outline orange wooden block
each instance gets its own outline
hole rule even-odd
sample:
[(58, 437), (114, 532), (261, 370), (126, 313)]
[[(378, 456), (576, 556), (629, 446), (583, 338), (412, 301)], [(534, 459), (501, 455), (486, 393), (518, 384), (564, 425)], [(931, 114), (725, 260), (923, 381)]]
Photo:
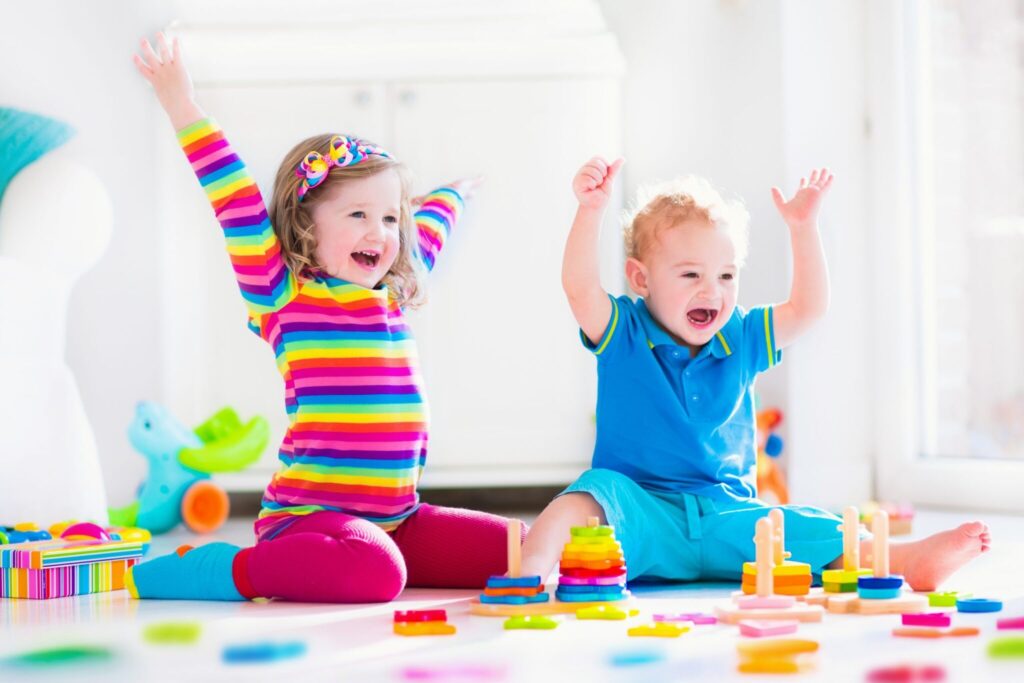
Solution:
[[(812, 575), (807, 574), (805, 575), (777, 575), (773, 576), (773, 585), (776, 587), (789, 586), (810, 586), (813, 581)], [(748, 585), (756, 586), (756, 575), (752, 574), (744, 574), (742, 580), (743, 585)]]
[(979, 635), (980, 629), (976, 627), (956, 627), (948, 629), (935, 628), (931, 627), (897, 627), (892, 630), (893, 636), (903, 637), (926, 638), (932, 639), (946, 637), (966, 637)]

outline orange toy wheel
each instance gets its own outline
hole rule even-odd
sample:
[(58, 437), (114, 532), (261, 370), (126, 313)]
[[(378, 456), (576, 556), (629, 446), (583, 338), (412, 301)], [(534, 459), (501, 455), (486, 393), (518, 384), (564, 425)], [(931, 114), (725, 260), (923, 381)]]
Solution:
[(186, 492), (183, 498), (181, 507), (182, 519), (186, 526), (195, 533), (209, 533), (220, 527), (227, 518), (229, 510), (229, 501), (226, 492), (221, 488), (212, 482), (203, 480), (193, 484)]

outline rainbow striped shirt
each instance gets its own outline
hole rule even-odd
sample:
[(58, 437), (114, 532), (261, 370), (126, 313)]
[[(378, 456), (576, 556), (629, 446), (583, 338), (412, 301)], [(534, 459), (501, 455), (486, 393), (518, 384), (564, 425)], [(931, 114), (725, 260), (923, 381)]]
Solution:
[[(362, 517), (390, 531), (416, 510), (420, 499), (416, 489), (427, 455), (428, 413), (413, 337), (398, 304), (386, 287), (370, 289), (325, 275), (300, 280), (285, 265), (258, 186), (215, 123), (205, 118), (179, 131), (178, 138), (222, 226), (232, 267), (249, 313), (249, 327), (272, 346), (285, 384), (285, 405), (290, 422), (279, 451), (280, 467), (265, 491), (255, 531), (260, 538), (271, 536), (295, 516), (326, 510)], [(462, 209), (462, 197), (448, 187), (430, 193), (415, 217), (419, 238), (419, 257), (429, 271)]]

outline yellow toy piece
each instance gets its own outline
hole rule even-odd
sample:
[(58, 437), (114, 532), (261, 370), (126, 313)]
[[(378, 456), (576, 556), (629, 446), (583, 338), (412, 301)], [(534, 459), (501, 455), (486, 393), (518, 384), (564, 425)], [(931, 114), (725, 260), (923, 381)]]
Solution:
[(787, 657), (814, 652), (820, 648), (817, 641), (806, 639), (768, 639), (770, 640), (741, 641), (737, 643), (737, 651), (742, 657), (759, 658), (772, 658)]
[(805, 670), (813, 664), (812, 655), (820, 648), (816, 641), (801, 639), (771, 639), (754, 641), (741, 641), (736, 645), (740, 659), (738, 670), (743, 673), (797, 673)]
[(627, 635), (633, 637), (656, 637), (671, 638), (678, 637), (690, 630), (689, 626), (677, 623), (665, 622), (654, 622), (654, 623), (642, 625), (627, 629)]
[(873, 573), (869, 567), (856, 570), (831, 569), (822, 571), (822, 583), (848, 584), (851, 583), (856, 584), (859, 576), (869, 576)]
[(393, 625), (393, 632), (398, 635), (409, 636), (438, 635), (451, 635), (456, 633), (456, 627), (445, 622), (437, 621), (425, 621), (421, 622), (395, 622)]
[[(774, 566), (772, 569), (773, 576), (782, 576), (811, 575), (811, 570), (809, 564), (800, 562), (791, 561), (787, 561), (782, 564)], [(757, 576), (756, 562), (743, 562), (743, 573), (748, 575)]]
[(516, 615), (509, 618), (504, 622), (503, 627), (506, 630), (550, 630), (554, 629), (559, 625), (559, 621), (550, 617), (538, 615)]
[(628, 615), (626, 611), (612, 605), (595, 605), (576, 610), (576, 618), (582, 620), (624, 620), (629, 616), (636, 614), (639, 610), (631, 610)]

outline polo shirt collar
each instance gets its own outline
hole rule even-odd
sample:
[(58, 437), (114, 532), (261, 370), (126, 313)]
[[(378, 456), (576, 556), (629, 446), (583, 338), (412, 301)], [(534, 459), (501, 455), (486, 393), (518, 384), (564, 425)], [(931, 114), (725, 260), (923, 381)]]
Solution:
[[(695, 359), (704, 356), (709, 353), (716, 358), (725, 358), (733, 353), (734, 347), (731, 340), (738, 339), (737, 327), (742, 325), (737, 306), (730, 319), (722, 329), (696, 354)], [(677, 347), (681, 346), (672, 337), (652, 316), (643, 298), (638, 298), (637, 303), (637, 309), (639, 313), (639, 318), (650, 347), (666, 345)]]

